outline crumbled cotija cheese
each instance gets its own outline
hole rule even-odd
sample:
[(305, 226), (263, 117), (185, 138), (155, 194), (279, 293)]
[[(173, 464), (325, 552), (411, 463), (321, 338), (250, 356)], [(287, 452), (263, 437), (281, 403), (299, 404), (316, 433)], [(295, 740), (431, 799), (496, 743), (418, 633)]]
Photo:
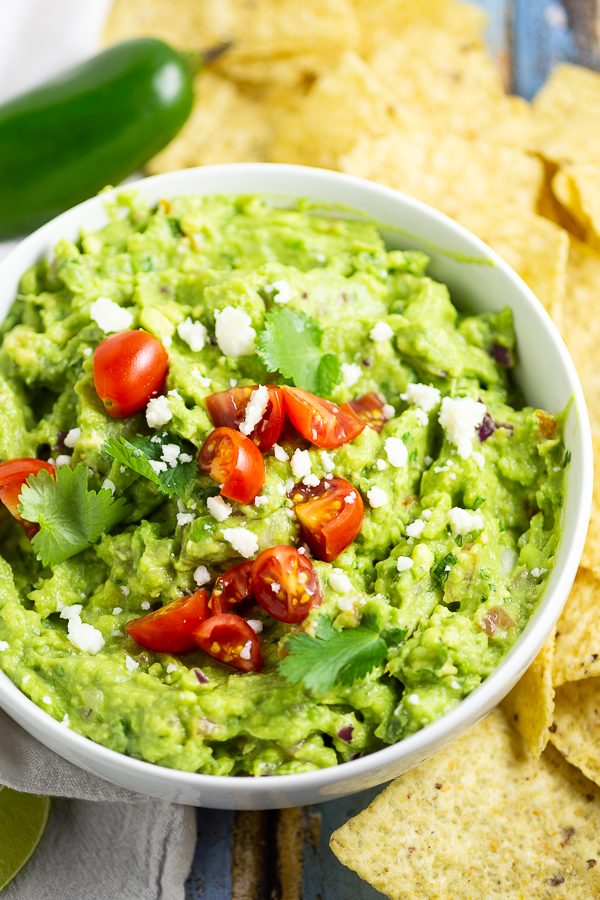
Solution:
[(394, 437), (388, 437), (384, 443), (384, 448), (388, 458), (389, 463), (395, 467), (399, 468), (405, 466), (408, 460), (408, 451), (404, 443), (400, 438)]
[(311, 474), (312, 468), (310, 456), (308, 450), (302, 450), (298, 447), (294, 452), (291, 463), (292, 472), (295, 478), (299, 480)]
[(484, 523), (481, 514), (468, 511), (458, 507), (453, 507), (448, 514), (448, 519), (454, 536), (459, 534), (463, 536), (471, 532), (482, 530)]
[(394, 332), (388, 323), (380, 321), (375, 324), (372, 329), (369, 336), (375, 342), (381, 342), (390, 340), (393, 336)]
[(346, 388), (351, 388), (358, 382), (362, 375), (362, 369), (359, 364), (351, 363), (342, 363), (341, 368), (343, 384)]
[(288, 302), (291, 298), (291, 289), (289, 284), (285, 280), (281, 280), (265, 285), (264, 290), (268, 293), (272, 293), (274, 302), (284, 304)]
[(221, 312), (215, 311), (215, 332), (218, 345), (222, 353), (226, 356), (233, 357), (246, 356), (254, 353), (255, 345), (256, 331), (251, 325), (251, 317), (242, 311), (231, 306), (226, 306)]
[(91, 303), (89, 313), (92, 320), (107, 334), (117, 332), (128, 330), (133, 325), (133, 316), (128, 310), (121, 307), (116, 303), (105, 297), (99, 297), (95, 302)]
[(374, 487), (367, 491), (367, 497), (372, 508), (378, 508), (387, 505), (389, 501), (389, 498), (386, 492), (382, 488)]
[(246, 405), (244, 421), (240, 425), (240, 432), (247, 436), (250, 435), (257, 425), (262, 419), (267, 408), (269, 401), (268, 388), (264, 385), (259, 385), (251, 394), (247, 405)]
[(231, 505), (227, 503), (219, 496), (214, 496), (207, 499), (207, 504), (208, 510), (211, 515), (216, 521), (221, 522), (228, 518), (232, 514), (232, 509)]
[(249, 559), (257, 553), (259, 548), (257, 536), (245, 527), (237, 526), (222, 531), (222, 536), (232, 547), (235, 551), (245, 558)]
[(446, 434), (447, 440), (456, 445), (458, 455), (463, 459), (467, 459), (473, 451), (472, 443), (475, 436), (477, 427), (482, 424), (486, 411), (485, 405), (468, 397), (454, 399), (449, 397), (443, 397), (439, 418), (439, 422)]
[(397, 560), (397, 571), (402, 572), (406, 571), (412, 568), (414, 563), (410, 557), (400, 556)]
[(210, 574), (206, 566), (201, 565), (195, 569), (193, 576), (196, 584), (200, 587), (209, 582), (210, 582), (211, 578)]
[(412, 383), (407, 386), (406, 392), (400, 395), (402, 400), (418, 407), (427, 413), (431, 412), (440, 401), (441, 394), (439, 390), (431, 386), (419, 383)]
[(75, 604), (69, 607), (64, 607), (60, 614), (60, 617), (67, 620), (68, 638), (72, 645), (78, 649), (93, 654), (95, 654), (101, 650), (105, 642), (101, 632), (93, 626), (82, 622), (81, 616), (82, 606), (79, 604)]
[(204, 325), (200, 322), (194, 322), (189, 316), (177, 326), (177, 332), (179, 337), (189, 345), (190, 349), (194, 352), (198, 352), (204, 348), (207, 336), (207, 331)]
[(172, 414), (167, 396), (162, 395), (158, 397), (151, 399), (148, 403), (146, 410), (146, 418), (148, 426), (152, 428), (160, 428), (172, 419)]

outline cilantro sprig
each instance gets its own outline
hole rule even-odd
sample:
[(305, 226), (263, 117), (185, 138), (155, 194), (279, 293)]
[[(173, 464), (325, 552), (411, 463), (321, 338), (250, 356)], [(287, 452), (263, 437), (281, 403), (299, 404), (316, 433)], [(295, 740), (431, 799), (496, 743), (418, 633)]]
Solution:
[[(120, 463), (155, 483), (161, 492), (171, 496), (180, 497), (188, 485), (196, 478), (198, 471), (195, 459), (187, 462), (178, 462), (176, 466), (172, 467), (162, 459), (163, 447), (167, 444), (176, 444), (183, 451), (182, 443), (172, 435), (167, 435), (166, 439), (155, 441), (140, 436), (133, 438), (129, 441), (124, 438), (116, 439), (110, 439), (103, 445), (102, 449)], [(160, 472), (151, 466), (151, 461), (161, 464), (159, 468), (166, 467)]]
[(57, 469), (54, 479), (46, 470), (30, 475), (23, 486), (20, 496), (19, 512), (25, 520), (40, 524), (40, 530), (31, 540), (38, 559), (46, 566), (53, 567), (91, 546), (127, 515), (129, 509), (122, 498), (115, 499), (109, 489), (103, 489), (98, 492), (88, 489), (89, 468), (80, 462), (73, 470), (67, 465)]
[(258, 335), (256, 352), (270, 372), (277, 372), (293, 381), (296, 386), (320, 395), (328, 395), (341, 379), (341, 366), (339, 358), (334, 353), (325, 353), (321, 348), (323, 332), (314, 320), (305, 314), (286, 307), (281, 307), (267, 314), (263, 331)]
[(385, 663), (389, 647), (405, 638), (405, 632), (398, 629), (380, 631), (374, 617), (366, 616), (357, 628), (336, 631), (327, 618), (320, 619), (316, 627), (316, 637), (300, 632), (291, 636), (286, 642), (287, 655), (279, 664), (279, 672), (291, 685), (302, 682), (305, 688), (317, 694), (323, 694), (338, 684), (348, 686), (364, 678), (376, 667)]

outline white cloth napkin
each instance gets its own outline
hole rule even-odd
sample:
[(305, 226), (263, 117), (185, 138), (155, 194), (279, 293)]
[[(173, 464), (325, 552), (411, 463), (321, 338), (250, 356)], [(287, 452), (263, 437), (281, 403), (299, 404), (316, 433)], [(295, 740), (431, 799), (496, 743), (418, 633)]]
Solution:
[[(196, 839), (195, 809), (150, 799), (90, 775), (41, 745), (0, 710), (0, 783), (21, 791), (55, 796), (47, 830), (35, 855), (2, 895), (7, 900), (184, 900), (184, 880), (189, 872)], [(111, 0), (0, 0), (0, 103), (95, 53)], [(15, 242), (0, 243), (0, 259), (12, 247)]]

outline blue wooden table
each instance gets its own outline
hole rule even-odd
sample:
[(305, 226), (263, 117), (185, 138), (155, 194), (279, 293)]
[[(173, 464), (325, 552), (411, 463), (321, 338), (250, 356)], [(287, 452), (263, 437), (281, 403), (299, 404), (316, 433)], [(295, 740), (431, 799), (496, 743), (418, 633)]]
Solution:
[[(374, 900), (383, 896), (338, 862), (328, 846), (331, 832), (365, 808), (380, 791), (381, 787), (340, 800), (327, 802), (313, 807), (280, 811), (240, 813), (202, 809), (197, 810), (198, 841), (191, 872), (186, 885), (186, 900)], [(488, 37), (490, 47), (499, 60), (509, 90), (531, 99), (558, 61), (569, 61), (600, 70), (598, 39), (600, 28), (600, 0), (484, 0), (480, 1), (491, 16)]]

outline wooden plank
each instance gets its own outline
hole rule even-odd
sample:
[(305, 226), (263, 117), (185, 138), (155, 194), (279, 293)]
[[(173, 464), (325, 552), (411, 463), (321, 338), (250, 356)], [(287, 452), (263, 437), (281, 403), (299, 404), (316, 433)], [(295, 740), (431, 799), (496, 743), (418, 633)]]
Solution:
[(197, 842), (191, 870), (185, 885), (185, 900), (232, 900), (232, 865), (230, 840), (234, 818), (234, 813), (230, 811), (203, 809), (197, 809)]

